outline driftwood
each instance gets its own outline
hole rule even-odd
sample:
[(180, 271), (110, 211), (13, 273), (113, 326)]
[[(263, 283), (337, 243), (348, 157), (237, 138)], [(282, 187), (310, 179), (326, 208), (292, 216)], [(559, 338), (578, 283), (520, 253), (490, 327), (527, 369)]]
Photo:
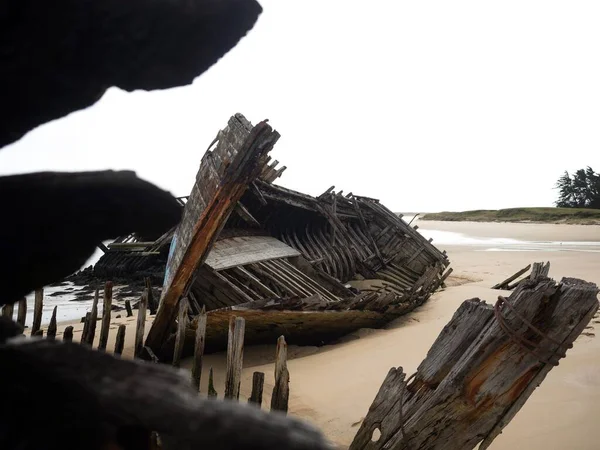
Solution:
[[(379, 391), (349, 450), (370, 449), (472, 450), (478, 443), (484, 450), (510, 421), (551, 369), (555, 366), (598, 310), (597, 285), (579, 280), (566, 278), (558, 285), (552, 280), (542, 277), (520, 284), (508, 299), (500, 298), (494, 307), (475, 299), (465, 301), (437, 338), (427, 355), (407, 384), (401, 368), (391, 370)], [(374, 432), (382, 435), (373, 443)]]
[[(520, 270), (508, 278), (492, 287), (492, 289), (507, 290), (513, 290), (520, 284), (529, 280), (535, 280), (541, 277), (549, 277), (550, 262), (542, 263), (544, 262), (536, 262)], [(521, 279), (517, 279), (522, 275), (526, 273), (530, 268), (532, 273)]]
[[(230, 147), (229, 151), (237, 147), (237, 152), (227, 166), (219, 162), (219, 166), (209, 164), (202, 166), (198, 176), (205, 176), (214, 181), (207, 183), (204, 192), (192, 192), (192, 196), (200, 197), (196, 202), (189, 201), (185, 208), (179, 230), (186, 232), (176, 232), (175, 237), (173, 259), (165, 274), (165, 281), (159, 307), (145, 344), (157, 351), (166, 338), (176, 312), (177, 303), (197, 268), (204, 262), (212, 245), (222, 228), (226, 219), (231, 213), (247, 188), (259, 175), (267, 155), (280, 136), (265, 121), (258, 124), (248, 133), (249, 123), (240, 115), (230, 118), (228, 131), (230, 135), (223, 133), (217, 145), (224, 149)], [(187, 234), (190, 223), (194, 224), (191, 235)], [(212, 153), (205, 156), (212, 159)], [(230, 136), (228, 142), (225, 137)]]
[(531, 269), (531, 264), (529, 264), (529, 265), (522, 269), (518, 271), (517, 272), (501, 282), (493, 286), (492, 285), (492, 289), (497, 289), (501, 290), (504, 289), (508, 289), (509, 284), (513, 281), (515, 280), (526, 272)]

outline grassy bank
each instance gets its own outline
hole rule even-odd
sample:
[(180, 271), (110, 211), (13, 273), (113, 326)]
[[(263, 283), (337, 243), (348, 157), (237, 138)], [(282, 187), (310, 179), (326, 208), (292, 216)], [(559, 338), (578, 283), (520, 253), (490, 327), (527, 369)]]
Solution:
[(600, 209), (553, 208), (541, 208), (516, 208), (496, 210), (480, 210), (457, 212), (449, 212), (431, 213), (421, 216), (421, 220), (454, 221), (497, 222), (523, 222), (546, 223), (560, 223), (594, 225), (600, 225)]

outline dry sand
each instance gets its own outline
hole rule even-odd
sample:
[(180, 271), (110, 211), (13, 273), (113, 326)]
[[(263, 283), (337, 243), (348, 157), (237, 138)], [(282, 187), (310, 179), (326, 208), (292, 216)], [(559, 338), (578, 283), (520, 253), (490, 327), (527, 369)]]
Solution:
[[(315, 423), (335, 442), (345, 445), (350, 443), (390, 367), (402, 366), (407, 374), (414, 371), (439, 333), (463, 300), (478, 297), (493, 303), (500, 292), (488, 288), (533, 261), (551, 261), (550, 276), (556, 279), (566, 276), (577, 277), (600, 284), (600, 253), (567, 251), (489, 252), (474, 247), (445, 245), (456, 275), (447, 289), (434, 295), (423, 307), (391, 324), (384, 330), (361, 330), (344, 339), (343, 343), (321, 347), (289, 347), (290, 393), (290, 413)], [(593, 337), (600, 320), (595, 318), (589, 329), (580, 337), (559, 366), (553, 370), (491, 448), (496, 450), (509, 449), (572, 449), (585, 450), (600, 449), (600, 444), (595, 434), (597, 421), (600, 416), (600, 337)], [(422, 228), (444, 229), (476, 236), (559, 241), (600, 241), (600, 226), (551, 225), (420, 222)], [(245, 349), (242, 385), (242, 402), (250, 393), (252, 372), (261, 371), (266, 374), (264, 406), (268, 406), (273, 379), (275, 345), (249, 348)], [(225, 370), (225, 354), (206, 355), (201, 390), (206, 393), (208, 369), (214, 367), (216, 388), (222, 395)], [(128, 323), (126, 355), (131, 356), (135, 323), (134, 318), (116, 319), (109, 343), (112, 349), (117, 323)]]

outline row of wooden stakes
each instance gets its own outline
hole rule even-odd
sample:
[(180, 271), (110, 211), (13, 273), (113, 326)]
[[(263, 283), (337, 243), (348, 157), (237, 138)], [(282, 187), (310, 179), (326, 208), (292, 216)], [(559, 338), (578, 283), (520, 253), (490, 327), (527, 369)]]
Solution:
[[(225, 387), (224, 399), (239, 400), (243, 362), (245, 326), (245, 318), (232, 316), (229, 321)], [(287, 345), (284, 336), (280, 336), (277, 341), (275, 365), (275, 381), (271, 399), (271, 409), (286, 413), (288, 409), (289, 391), (289, 372), (287, 368)], [(193, 386), (200, 391), (200, 385), (203, 363), (204, 346), (206, 334), (207, 316), (204, 306), (197, 319), (194, 353), (191, 374)], [(178, 325), (172, 364), (176, 367), (179, 367), (184, 344), (188, 317), (188, 300), (184, 298), (180, 301), (178, 315)], [(248, 402), (261, 406), (265, 376), (264, 372), (253, 372), (252, 389)], [(209, 373), (208, 388), (208, 397), (218, 397), (213, 382), (213, 370), (211, 366)]]
[[(243, 361), (245, 322), (244, 317), (231, 317), (229, 324), (225, 388), (224, 399), (239, 399)], [(271, 410), (287, 412), (289, 395), (289, 373), (287, 367), (287, 346), (284, 336), (280, 336), (277, 342), (275, 368), (275, 382), (271, 400)], [(151, 288), (147, 287), (143, 292), (139, 303), (136, 327), (134, 357), (148, 359), (159, 362), (151, 349), (143, 345), (146, 317), (149, 299), (152, 294)], [(199, 391), (202, 371), (207, 318), (204, 307), (198, 319), (191, 376), (193, 386)], [(97, 350), (106, 352), (111, 320), (113, 282), (107, 281), (104, 286), (102, 322)], [(188, 317), (188, 303), (185, 297), (180, 301), (177, 333), (172, 364), (176, 367), (180, 366)], [(92, 346), (95, 338), (100, 292), (97, 288), (91, 310), (86, 316), (80, 343)], [(44, 333), (41, 326), (44, 293), (42, 288), (35, 291), (34, 314), (30, 336), (43, 337)], [(253, 372), (252, 391), (248, 402), (261, 406), (265, 374), (261, 372)], [(125, 341), (126, 325), (121, 324), (118, 328), (113, 355), (118, 356), (122, 354)], [(46, 331), (46, 338), (55, 340), (57, 332), (57, 307), (55, 305), (51, 319)], [(17, 322), (24, 327), (27, 313), (27, 303), (25, 298), (18, 302)], [(213, 370), (211, 366), (209, 373), (207, 396), (218, 397), (213, 382)], [(63, 341), (73, 342), (73, 326), (66, 326), (63, 335)], [(2, 315), (12, 319), (14, 314), (14, 304), (3, 306)], [(127, 317), (133, 316), (130, 300), (125, 301)]]

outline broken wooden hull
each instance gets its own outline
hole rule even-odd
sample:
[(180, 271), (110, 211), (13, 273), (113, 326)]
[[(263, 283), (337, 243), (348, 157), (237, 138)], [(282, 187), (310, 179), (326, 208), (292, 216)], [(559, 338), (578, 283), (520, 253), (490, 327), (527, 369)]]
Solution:
[[(322, 301), (315, 297), (308, 299), (293, 299), (274, 301), (255, 302), (239, 306), (210, 311), (207, 314), (205, 353), (223, 351), (227, 349), (229, 322), (232, 317), (243, 317), (245, 321), (245, 345), (272, 344), (280, 336), (285, 336), (286, 342), (292, 345), (323, 346), (359, 329), (366, 328), (381, 328), (387, 323), (422, 304), (425, 299), (417, 299), (412, 303), (394, 303), (395, 296), (389, 296), (382, 302), (375, 304), (364, 297), (333, 304)], [(183, 352), (183, 356), (193, 355), (197, 321), (193, 320), (187, 328)], [(172, 335), (160, 349), (160, 356), (167, 361), (172, 354), (176, 337)]]

